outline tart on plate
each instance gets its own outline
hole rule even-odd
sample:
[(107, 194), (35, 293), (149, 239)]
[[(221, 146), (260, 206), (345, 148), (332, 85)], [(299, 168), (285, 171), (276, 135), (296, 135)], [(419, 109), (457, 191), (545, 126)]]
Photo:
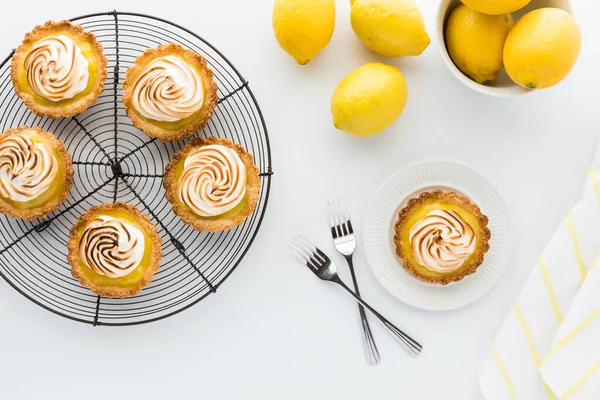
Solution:
[(227, 139), (211, 137), (205, 139), (199, 138), (191, 141), (173, 156), (166, 168), (163, 184), (166, 191), (166, 198), (172, 204), (174, 212), (197, 230), (214, 232), (229, 229), (242, 223), (253, 213), (259, 198), (261, 184), (258, 168), (254, 165), (253, 158), (242, 146)]
[(153, 276), (159, 269), (159, 262), (162, 257), (161, 240), (156, 228), (150, 221), (148, 217), (133, 206), (118, 202), (116, 203), (105, 203), (91, 208), (78, 219), (71, 230), (68, 245), (68, 260), (71, 266), (73, 276), (80, 281), (81, 285), (92, 290), (95, 294), (115, 298), (123, 298), (137, 294), (151, 281)]
[(85, 31), (81, 26), (65, 21), (56, 22), (48, 21), (43, 25), (37, 26), (30, 32), (26, 34), (25, 38), (12, 57), (11, 76), (16, 93), (32, 111), (38, 115), (54, 118), (69, 117), (84, 111), (95, 102), (104, 88), (104, 82), (107, 76), (107, 63), (102, 47), (93, 34)]
[(179, 140), (190, 136), (205, 126), (218, 102), (217, 86), (213, 78), (213, 73), (202, 56), (177, 44), (172, 43), (146, 50), (127, 71), (123, 86), (124, 91), (123, 98), (127, 114), (132, 119), (134, 126), (151, 136), (163, 141)]
[(61, 203), (68, 199), (68, 193), (73, 183), (73, 170), (71, 158), (63, 143), (55, 138), (53, 134), (36, 127), (23, 126), (10, 129), (0, 135), (0, 213), (7, 214), (13, 218), (30, 219), (45, 217), (49, 213), (58, 209)]
[(454, 192), (436, 190), (422, 193), (419, 197), (410, 199), (407, 206), (400, 211), (395, 227), (394, 241), (397, 255), (401, 260), (404, 268), (420, 280), (443, 285), (458, 281), (475, 272), (483, 262), (485, 254), (489, 249), (490, 231), (488, 227), (488, 219), (481, 211), (478, 206), (465, 197)]

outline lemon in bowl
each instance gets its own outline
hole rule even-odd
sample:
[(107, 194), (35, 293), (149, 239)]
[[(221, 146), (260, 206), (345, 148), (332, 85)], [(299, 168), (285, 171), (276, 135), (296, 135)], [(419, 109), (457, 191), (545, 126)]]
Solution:
[(380, 132), (392, 124), (402, 113), (406, 105), (408, 93), (406, 84), (402, 73), (395, 67), (381, 63), (368, 63), (349, 73), (340, 83), (334, 91), (331, 101), (331, 110), (335, 127), (351, 135), (363, 137), (374, 135)]
[(542, 8), (530, 12), (522, 17), (508, 35), (504, 49), (504, 62), (507, 74), (516, 84), (529, 89), (543, 89), (551, 87), (562, 81), (571, 71), (578, 57), (581, 46), (581, 33), (577, 24), (571, 15), (565, 11), (557, 8)]
[(483, 14), (464, 5), (460, 5), (453, 10), (448, 19), (445, 30), (446, 44), (451, 58), (459, 69), (478, 83), (485, 84), (492, 82), (497, 78), (499, 72), (503, 67), (503, 53), (505, 41), (513, 25), (513, 17), (509, 14), (493, 15)]
[(511, 13), (521, 9), (528, 5), (532, 0), (462, 0), (463, 3), (470, 8), (478, 12), (490, 15), (499, 15)]

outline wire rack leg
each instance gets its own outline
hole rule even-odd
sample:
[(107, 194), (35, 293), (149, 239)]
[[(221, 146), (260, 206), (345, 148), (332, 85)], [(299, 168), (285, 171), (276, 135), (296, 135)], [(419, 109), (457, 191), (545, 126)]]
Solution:
[(260, 177), (270, 177), (275, 174), (274, 173), (272, 170), (271, 166), (269, 166), (267, 171), (259, 174)]
[(228, 94), (223, 97), (224, 98), (219, 99), (218, 103), (221, 103), (228, 99), (240, 91), (246, 88), (249, 84), (249, 82), (248, 81), (244, 81), (241, 86), (240, 86)]
[(115, 203), (117, 202), (119, 186), (119, 175), (115, 175), (115, 179), (113, 193), (113, 203)]
[(96, 304), (94, 320), (93, 321), (93, 325), (94, 327), (102, 324), (98, 321), (99, 316), (100, 304), (101, 300), (101, 296), (97, 296), (97, 300)]

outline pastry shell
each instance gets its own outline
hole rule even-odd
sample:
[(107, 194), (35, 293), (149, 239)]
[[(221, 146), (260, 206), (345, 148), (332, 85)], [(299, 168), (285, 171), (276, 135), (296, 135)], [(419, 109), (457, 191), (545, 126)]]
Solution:
[[(253, 213), (259, 200), (260, 194), (261, 182), (259, 174), (259, 169), (254, 165), (253, 156), (246, 151), (241, 145), (233, 143), (230, 139), (222, 139), (214, 137), (207, 138), (198, 138), (191, 141), (174, 155), (166, 167), (163, 185), (166, 191), (166, 198), (171, 204), (175, 213), (186, 223), (200, 231), (207, 231), (214, 232), (228, 230), (243, 223), (247, 217)], [(196, 148), (209, 145), (222, 145), (230, 148), (236, 151), (246, 168), (247, 176), (247, 189), (246, 194), (247, 200), (244, 208), (238, 214), (231, 218), (211, 219), (204, 218), (196, 215), (187, 207), (181, 203), (178, 197), (177, 190), (179, 182), (176, 181), (175, 172), (178, 164), (185, 159), (190, 152)]]
[[(149, 136), (156, 138), (162, 141), (174, 141), (189, 137), (199, 130), (203, 129), (210, 118), (218, 102), (217, 86), (213, 78), (213, 72), (208, 66), (204, 57), (175, 43), (171, 43), (147, 50), (135, 60), (134, 64), (128, 68), (123, 85), (123, 95), (122, 99), (126, 109), (127, 114), (132, 121), (135, 127), (141, 130)], [(170, 55), (177, 56), (194, 65), (200, 74), (204, 91), (204, 101), (194, 120), (188, 124), (174, 130), (164, 129), (156, 124), (150, 119), (144, 117), (135, 110), (132, 104), (134, 85), (133, 79), (141, 73), (148, 63), (157, 58)]]
[[(68, 252), (68, 260), (71, 266), (73, 277), (79, 280), (82, 286), (88, 288), (98, 295), (113, 298), (123, 298), (135, 295), (141, 291), (143, 287), (149, 284), (152, 280), (153, 276), (159, 269), (159, 262), (163, 255), (161, 246), (162, 240), (158, 233), (156, 226), (152, 224), (148, 216), (140, 211), (134, 206), (119, 202), (114, 203), (105, 203), (92, 207), (79, 217), (70, 232), (70, 238), (67, 244)], [(78, 234), (87, 224), (91, 219), (100, 214), (116, 210), (122, 210), (127, 212), (134, 217), (137, 223), (152, 239), (152, 252), (148, 267), (137, 286), (125, 287), (99, 285), (83, 273), (83, 268), (88, 268), (80, 264), (79, 249), (79, 244), (80, 238)]]
[[(11, 68), (11, 76), (14, 86), (15, 92), (23, 101), (29, 109), (39, 116), (46, 116), (52, 118), (67, 117), (71, 117), (84, 111), (96, 102), (99, 96), (104, 91), (104, 83), (107, 77), (107, 60), (104, 54), (102, 45), (98, 41), (94, 34), (86, 31), (80, 26), (73, 24), (66, 20), (57, 22), (48, 21), (43, 25), (38, 25), (30, 32), (26, 33), (24, 40), (16, 50), (12, 57)], [(91, 46), (93, 55), (97, 64), (98, 75), (96, 79), (98, 81), (93, 91), (74, 102), (70, 102), (67, 104), (58, 104), (50, 106), (39, 104), (31, 93), (24, 91), (18, 84), (19, 76), (22, 72), (24, 61), (28, 54), (27, 50), (38, 41), (48, 36), (58, 32), (65, 32), (77, 37), (81, 40), (86, 42)]]
[(38, 207), (27, 209), (22, 209), (16, 208), (0, 197), (0, 214), (6, 214), (15, 219), (24, 219), (28, 220), (46, 217), (49, 213), (57, 210), (63, 202), (68, 200), (68, 194), (73, 184), (73, 179), (74, 171), (70, 155), (66, 149), (62, 141), (56, 139), (52, 133), (45, 131), (38, 127), (21, 126), (17, 128), (11, 128), (0, 135), (0, 141), (12, 135), (21, 133), (22, 131), (32, 130), (45, 139), (55, 152), (59, 163), (62, 163), (64, 170), (64, 186), (63, 190), (60, 194), (49, 201)]
[[(448, 192), (440, 190), (432, 190), (434, 191), (422, 193), (419, 197), (410, 199), (406, 207), (401, 210), (394, 228), (395, 233), (394, 238), (394, 242), (397, 256), (401, 259), (403, 267), (418, 279), (431, 283), (446, 285), (452, 282), (456, 282), (461, 280), (465, 277), (474, 273), (483, 262), (485, 255), (489, 249), (489, 241), (491, 237), (491, 233), (488, 227), (488, 218), (481, 212), (480, 208), (466, 197), (453, 192)], [(416, 210), (423, 205), (432, 200), (437, 200), (457, 205), (472, 215), (478, 223), (480, 228), (476, 234), (478, 244), (468, 263), (449, 273), (437, 273), (425, 274), (411, 264), (407, 258), (402, 245), (402, 232), (406, 228), (407, 219), (411, 212)]]

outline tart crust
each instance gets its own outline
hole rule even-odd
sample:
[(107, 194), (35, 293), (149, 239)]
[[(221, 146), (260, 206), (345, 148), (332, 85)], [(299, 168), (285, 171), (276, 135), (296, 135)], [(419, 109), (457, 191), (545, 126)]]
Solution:
[[(243, 146), (235, 143), (228, 139), (222, 139), (214, 137), (207, 138), (197, 138), (191, 141), (174, 155), (166, 167), (163, 185), (166, 191), (166, 198), (171, 204), (175, 213), (186, 223), (200, 231), (207, 231), (214, 232), (228, 230), (243, 223), (247, 217), (253, 213), (259, 200), (261, 184), (258, 167), (254, 166), (253, 156), (246, 151)], [(246, 203), (243, 209), (233, 217), (229, 218), (225, 218), (209, 219), (198, 216), (180, 201), (177, 194), (178, 182), (175, 177), (175, 172), (178, 164), (183, 161), (192, 150), (196, 148), (210, 145), (222, 145), (235, 150), (246, 167), (247, 177)]]
[[(98, 295), (113, 298), (123, 298), (134, 295), (140, 292), (144, 286), (148, 285), (152, 281), (153, 275), (159, 270), (159, 262), (163, 255), (161, 246), (162, 240), (158, 233), (156, 226), (152, 224), (148, 216), (140, 211), (134, 206), (119, 202), (114, 203), (105, 203), (92, 207), (78, 218), (75, 224), (71, 229), (70, 234), (70, 238), (67, 244), (68, 252), (68, 260), (71, 266), (73, 277), (79, 280), (82, 286), (88, 288)], [(132, 215), (140, 226), (152, 239), (152, 253), (150, 258), (149, 265), (138, 285), (125, 288), (123, 287), (99, 285), (83, 273), (84, 266), (81, 266), (79, 254), (79, 243), (80, 239), (78, 233), (82, 231), (89, 221), (97, 215), (114, 210), (122, 210), (127, 212)]]
[[(394, 241), (397, 255), (402, 261), (402, 266), (409, 272), (419, 279), (431, 283), (446, 285), (452, 282), (456, 282), (461, 280), (465, 277), (474, 273), (483, 262), (485, 255), (489, 249), (489, 241), (491, 237), (491, 233), (488, 227), (488, 217), (483, 214), (478, 206), (470, 201), (467, 197), (458, 194), (454, 192), (447, 192), (440, 190), (434, 190), (434, 191), (422, 193), (419, 197), (410, 199), (406, 207), (399, 212), (398, 220), (395, 225), (395, 229)], [(411, 213), (432, 200), (437, 200), (457, 205), (472, 215), (477, 221), (479, 225), (479, 230), (475, 232), (477, 240), (477, 245), (475, 250), (470, 259), (457, 269), (451, 272), (444, 274), (431, 271), (427, 274), (422, 273), (419, 268), (426, 268), (422, 266), (417, 267), (413, 266), (406, 256), (402, 244), (402, 232), (407, 226), (407, 218)]]
[(64, 189), (60, 194), (49, 201), (38, 207), (27, 209), (18, 209), (13, 206), (0, 197), (0, 214), (6, 214), (15, 219), (24, 219), (28, 220), (46, 217), (49, 213), (57, 210), (63, 202), (67, 201), (69, 191), (73, 184), (73, 179), (74, 171), (70, 155), (66, 149), (62, 141), (56, 139), (52, 133), (45, 131), (38, 127), (29, 127), (24, 125), (17, 128), (11, 128), (0, 135), (0, 141), (4, 140), (5, 138), (14, 134), (18, 134), (24, 131), (31, 130), (35, 131), (39, 136), (43, 137), (52, 148), (56, 154), (59, 163), (62, 163), (64, 170)]
[[(104, 54), (102, 45), (98, 41), (94, 34), (86, 31), (80, 26), (73, 24), (67, 20), (56, 22), (48, 20), (45, 24), (36, 26), (31, 32), (26, 33), (24, 40), (16, 50), (12, 58), (11, 67), (11, 76), (16, 94), (22, 99), (28, 108), (32, 110), (35, 114), (52, 118), (67, 117), (71, 117), (84, 111), (89, 107), (96, 102), (99, 96), (104, 91), (104, 83), (107, 77), (107, 60)], [(81, 39), (86, 42), (91, 46), (98, 70), (97, 83), (93, 91), (75, 102), (63, 105), (59, 104), (51, 106), (42, 105), (37, 102), (33, 95), (21, 89), (18, 83), (20, 73), (22, 73), (24, 61), (28, 54), (27, 50), (34, 44), (47, 36), (57, 32), (66, 32)]]
[[(189, 137), (198, 130), (202, 130), (212, 115), (218, 101), (217, 86), (213, 78), (213, 72), (208, 66), (204, 57), (175, 43), (171, 43), (147, 50), (135, 60), (134, 64), (128, 68), (123, 85), (124, 94), (122, 98), (127, 114), (132, 121), (135, 127), (141, 130), (148, 135), (163, 141), (174, 141)], [(169, 130), (158, 126), (150, 119), (144, 117), (135, 110), (132, 104), (132, 100), (134, 85), (133, 79), (138, 76), (148, 63), (159, 57), (167, 56), (170, 55), (178, 56), (186, 61), (191, 62), (200, 74), (204, 91), (204, 101), (194, 120), (188, 124), (175, 130)]]

